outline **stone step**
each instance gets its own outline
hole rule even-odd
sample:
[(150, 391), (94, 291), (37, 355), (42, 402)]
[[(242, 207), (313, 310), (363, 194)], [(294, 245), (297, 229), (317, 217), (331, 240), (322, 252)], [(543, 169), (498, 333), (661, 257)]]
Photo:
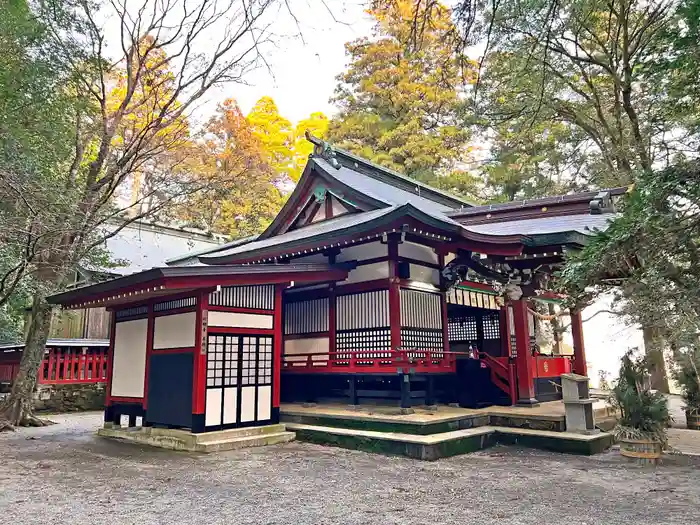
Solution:
[(295, 436), (293, 432), (287, 432), (284, 424), (276, 424), (258, 427), (250, 427), (205, 433), (194, 434), (186, 430), (176, 429), (165, 429), (146, 427), (128, 429), (120, 427), (108, 426), (99, 430), (98, 435), (123, 441), (174, 450), (197, 452), (211, 452), (280, 443), (293, 440)]
[(340, 428), (365, 431), (384, 432), (419, 435), (431, 435), (446, 432), (476, 428), (489, 425), (489, 416), (485, 414), (473, 414), (449, 417), (441, 417), (437, 413), (434, 421), (427, 421), (405, 420), (398, 416), (375, 414), (367, 414), (359, 411), (355, 414), (337, 414), (312, 413), (301, 411), (285, 410), (281, 415), (281, 419), (286, 425), (297, 424), (316, 426)]
[(601, 452), (612, 445), (613, 439), (611, 434), (603, 433), (584, 435), (566, 432), (489, 426), (425, 435), (373, 431), (291, 423), (286, 426), (296, 433), (298, 440), (371, 452), (405, 456), (423, 460), (431, 460), (478, 451), (497, 443), (517, 445), (560, 452), (589, 455)]
[(239, 428), (207, 432), (196, 434), (196, 442), (200, 444), (230, 439), (235, 439), (253, 436), (260, 436), (266, 434), (272, 434), (284, 432), (286, 428), (284, 424), (272, 424), (269, 425)]
[(288, 428), (296, 433), (298, 440), (371, 452), (405, 456), (423, 460), (432, 460), (481, 450), (493, 444), (494, 429), (490, 427), (473, 428), (426, 435), (409, 434), (394, 432), (382, 432), (301, 424), (287, 424)]
[(197, 444), (195, 451), (205, 453), (220, 452), (252, 447), (271, 445), (289, 442), (295, 440), (295, 432), (283, 431), (282, 432), (266, 433), (259, 435), (253, 435), (239, 438), (214, 441), (209, 441)]

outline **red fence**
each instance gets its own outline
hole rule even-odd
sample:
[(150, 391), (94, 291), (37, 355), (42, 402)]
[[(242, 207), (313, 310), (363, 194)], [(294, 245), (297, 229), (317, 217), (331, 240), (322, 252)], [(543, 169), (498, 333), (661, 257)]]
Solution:
[(107, 347), (82, 348), (78, 347), (57, 347), (47, 349), (39, 374), (38, 381), (45, 384), (86, 383), (97, 383), (106, 381), (107, 369)]
[(393, 373), (398, 367), (409, 368), (416, 372), (454, 372), (456, 368), (456, 359), (457, 353), (438, 350), (429, 350), (412, 349), (408, 350), (382, 351), (371, 351), (367, 350), (301, 354), (284, 356), (282, 369), (287, 372), (313, 372), (336, 373), (351, 372), (374, 373)]

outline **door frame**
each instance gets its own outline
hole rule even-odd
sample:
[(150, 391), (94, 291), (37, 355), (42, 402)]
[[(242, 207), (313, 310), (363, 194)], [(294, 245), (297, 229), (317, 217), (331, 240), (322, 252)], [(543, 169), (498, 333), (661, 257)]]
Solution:
[[(227, 338), (236, 341), (237, 366), (236, 385), (226, 385), (223, 373), (222, 374), (222, 385), (209, 386), (207, 377), (205, 383), (205, 423), (206, 421), (207, 391), (221, 389), (220, 425), (205, 425), (205, 432), (267, 425), (272, 424), (273, 418), (274, 382), (275, 363), (273, 355), (274, 349), (274, 338), (273, 334), (239, 333), (229, 333), (212, 330), (207, 333), (207, 372), (209, 371), (210, 351), (213, 345), (212, 337), (224, 337), (224, 345)], [(255, 372), (253, 384), (243, 384), (243, 368), (242, 363), (244, 338), (250, 338), (255, 340)], [(254, 417), (252, 421), (241, 422), (242, 402), (242, 392), (244, 387), (254, 387)], [(224, 393), (227, 388), (236, 388), (236, 423), (223, 423), (225, 398)], [(261, 354), (260, 347), (261, 339), (269, 339), (269, 351), (271, 355), (269, 381), (261, 383), (259, 378), (261, 370), (260, 361)], [(259, 389), (266, 386), (270, 386), (270, 396), (269, 419), (258, 420)], [(226, 370), (225, 350), (224, 349), (223, 370)]]

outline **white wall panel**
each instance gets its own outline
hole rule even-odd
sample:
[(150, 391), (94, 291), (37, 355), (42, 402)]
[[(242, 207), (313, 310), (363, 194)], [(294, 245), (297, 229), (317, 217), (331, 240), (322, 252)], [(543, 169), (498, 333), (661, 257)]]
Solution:
[(114, 357), (112, 371), (111, 395), (127, 397), (143, 397), (146, 359), (147, 318), (116, 323), (114, 346)]
[(336, 258), (337, 262), (351, 261), (355, 260), (360, 261), (380, 257), (384, 257), (388, 255), (388, 246), (377, 241), (374, 242), (342, 248), (341, 252)]
[(223, 412), (223, 424), (231, 424), (237, 422), (237, 387), (229, 387), (224, 389)]
[[(330, 345), (327, 337), (318, 338), (290, 339), (284, 341), (284, 350), (285, 360), (289, 362), (298, 361), (306, 361), (305, 355), (319, 353), (328, 353)], [(321, 355), (312, 357), (312, 360), (317, 361), (319, 360), (326, 361), (328, 357)]]
[(263, 421), (267, 420), (271, 418), (271, 404), (272, 386), (262, 386), (258, 388), (258, 395), (257, 418), (258, 421)]
[(221, 424), (221, 407), (222, 389), (216, 388), (214, 389), (207, 389), (206, 392), (205, 417), (205, 426), (213, 426)]
[(415, 243), (405, 242), (398, 245), (398, 253), (400, 257), (404, 257), (431, 263), (437, 264), (438, 260), (438, 255), (434, 252), (433, 248)]
[(316, 254), (299, 257), (293, 259), (292, 262), (295, 263), (328, 263), (328, 257), (320, 253), (316, 253)]
[(246, 422), (253, 421), (255, 418), (256, 409), (255, 400), (255, 396), (256, 386), (241, 387), (241, 422)]
[(198, 332), (195, 327), (196, 321), (196, 312), (189, 312), (180, 314), (160, 316), (155, 318), (154, 323), (154, 338), (153, 349), (182, 348), (193, 347), (195, 344), (195, 334)]
[(389, 277), (389, 262), (380, 262), (360, 266), (349, 272), (348, 278), (340, 284), (345, 284), (370, 281)]
[(439, 287), (440, 279), (440, 274), (438, 270), (431, 268), (419, 265), (414, 264), (410, 264), (410, 279), (421, 282), (426, 283), (432, 284)]
[(273, 329), (273, 315), (226, 312), (213, 311), (208, 311), (208, 327), (215, 327), (255, 328)]

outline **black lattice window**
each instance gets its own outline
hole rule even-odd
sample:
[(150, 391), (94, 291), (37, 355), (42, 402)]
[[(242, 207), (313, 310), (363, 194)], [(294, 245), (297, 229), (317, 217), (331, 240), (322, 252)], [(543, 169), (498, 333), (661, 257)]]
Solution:
[[(431, 351), (431, 356), (438, 359), (443, 357), (442, 351), (443, 349), (442, 332), (437, 330), (401, 329), (401, 346), (403, 350), (409, 350), (408, 358), (419, 358), (426, 357), (425, 351)], [(419, 350), (417, 352), (409, 352), (413, 349)]]
[(207, 386), (223, 386), (224, 368), (224, 354), (225, 336), (210, 336), (208, 341), (207, 358)]
[(484, 315), (482, 319), (483, 335), (483, 339), (500, 339), (500, 321), (499, 316), (495, 314), (489, 315)]
[(242, 385), (254, 385), (256, 382), (256, 342), (255, 338), (244, 337), (243, 342), (241, 360), (242, 375), (241, 377)]
[(410, 349), (412, 348), (428, 350), (434, 349), (443, 350), (442, 332), (434, 330), (402, 329), (401, 332), (401, 345), (403, 349)]
[(258, 385), (271, 384), (272, 382), (272, 371), (273, 353), (272, 338), (268, 337), (259, 337), (258, 358)]
[(452, 318), (448, 320), (448, 337), (449, 341), (472, 341), (476, 340), (478, 336), (477, 331), (477, 319), (473, 316), (467, 316), (465, 317)]
[(343, 354), (344, 351), (362, 351), (362, 354), (356, 354), (356, 358), (375, 358), (390, 357), (391, 342), (390, 331), (387, 327), (386, 329), (368, 330), (351, 330), (338, 332), (336, 336), (336, 350), (338, 353), (337, 359), (349, 359), (352, 354)]
[(196, 297), (188, 297), (184, 298), (161, 302), (154, 305), (154, 311), (159, 312), (169, 310), (182, 308), (193, 307), (196, 305)]
[(116, 319), (118, 320), (135, 316), (147, 315), (148, 311), (148, 306), (144, 305), (142, 306), (138, 306), (120, 310), (116, 311)]

